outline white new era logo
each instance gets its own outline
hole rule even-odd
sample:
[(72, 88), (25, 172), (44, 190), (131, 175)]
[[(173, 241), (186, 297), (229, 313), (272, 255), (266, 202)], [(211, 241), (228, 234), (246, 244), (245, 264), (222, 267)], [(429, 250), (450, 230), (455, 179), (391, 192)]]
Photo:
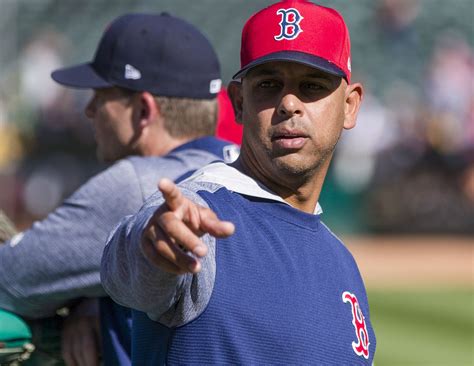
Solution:
[(209, 90), (211, 94), (215, 94), (219, 92), (221, 89), (222, 82), (221, 79), (214, 79), (210, 81), (210, 85)]
[(125, 79), (128, 79), (137, 80), (141, 78), (141, 74), (139, 70), (132, 66), (133, 65), (126, 64), (125, 67)]

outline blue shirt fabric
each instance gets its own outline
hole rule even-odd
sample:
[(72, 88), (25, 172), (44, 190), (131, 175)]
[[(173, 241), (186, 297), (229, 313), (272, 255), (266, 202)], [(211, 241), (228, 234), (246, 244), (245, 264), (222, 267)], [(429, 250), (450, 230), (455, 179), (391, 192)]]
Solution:
[[(216, 274), (214, 286), (209, 303), (201, 315), (191, 322), (174, 329), (167, 350), (167, 364), (301, 364), (342, 365), (371, 364), (375, 348), (375, 337), (370, 323), (367, 297), (357, 266), (348, 251), (320, 221), (319, 216), (306, 214), (287, 205), (238, 195), (224, 188), (213, 193), (198, 192), (215, 212), (224, 220), (231, 220), (236, 226), (236, 233), (227, 239), (216, 239)], [(357, 295), (367, 326), (371, 351), (369, 359), (356, 355), (351, 345), (357, 338), (352, 321), (352, 308), (341, 299), (345, 290)]]
[[(150, 266), (140, 253), (138, 243), (144, 228), (154, 211), (163, 201), (159, 195), (153, 195), (136, 215), (125, 220), (110, 237), (104, 255), (101, 271), (105, 289), (118, 301), (146, 312), (149, 318), (133, 310), (141, 320), (133, 324), (132, 353), (134, 365), (183, 364), (271, 364), (370, 365), (374, 357), (376, 342), (370, 320), (368, 303), (364, 285), (356, 264), (349, 252), (342, 243), (320, 220), (321, 209), (317, 206), (313, 215), (295, 209), (248, 177), (224, 164), (214, 164), (199, 171), (181, 185), (183, 194), (197, 203), (210, 207), (222, 219), (232, 221), (236, 227), (235, 234), (225, 240), (203, 236), (210, 252), (202, 261), (202, 271), (195, 275), (172, 276)], [(127, 278), (127, 283), (118, 280)]]
[(100, 298), (100, 321), (102, 340), (102, 347), (103, 361), (104, 365), (131, 365), (131, 336), (132, 322), (131, 309), (117, 304), (108, 297)]

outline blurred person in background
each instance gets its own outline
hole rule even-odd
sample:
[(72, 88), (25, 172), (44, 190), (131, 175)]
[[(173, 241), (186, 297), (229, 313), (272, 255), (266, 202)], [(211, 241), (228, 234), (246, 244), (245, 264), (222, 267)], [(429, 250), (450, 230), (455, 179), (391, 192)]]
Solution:
[(406, 83), (398, 83), (392, 86), (387, 105), (391, 110), (397, 126), (398, 136), (394, 144), (378, 155), (376, 171), (369, 191), (368, 209), (369, 221), (373, 230), (381, 232), (452, 233), (474, 233), (474, 202), (472, 198), (472, 172), (474, 164), (474, 121), (473, 116), (474, 96), (473, 92), (474, 70), (474, 52), (467, 42), (458, 34), (448, 31), (439, 35), (429, 63), (423, 73), (425, 80), (423, 94), (420, 95)]
[(0, 176), (3, 171), (7, 171), (11, 169), (13, 165), (16, 165), (23, 155), (24, 151), (20, 141), (20, 138), (18, 130), (12, 124), (8, 123), (6, 119), (2, 109), (1, 100), (0, 101)]
[(20, 53), (18, 63), (19, 90), (17, 110), (9, 111), (14, 115), (15, 125), (20, 129), (24, 155), (16, 168), (16, 177), (19, 195), (16, 209), (9, 212), (23, 228), (30, 226), (32, 221), (44, 218), (47, 214), (59, 206), (62, 200), (72, 194), (84, 181), (104, 168), (103, 164), (98, 163), (94, 154), (95, 141), (90, 123), (84, 123), (85, 117), (83, 111), (88, 92), (78, 93), (71, 90), (66, 90), (52, 80), (49, 75), (51, 71), (64, 66), (63, 56), (71, 47), (71, 42), (52, 25), (39, 25)]
[(4, 100), (4, 95), (0, 90), (0, 188), (0, 208), (9, 212), (14, 212), (17, 202), (17, 191), (18, 191), (15, 180), (14, 173), (24, 155), (24, 148), (22, 145), (18, 128), (8, 119), (8, 115)]
[[(390, 75), (405, 81), (415, 81), (417, 76), (417, 72), (422, 67), (420, 45), (421, 40), (416, 30), (416, 21), (420, 14), (421, 5), (419, 0), (381, 0), (373, 4), (376, 8), (376, 15), (374, 20), (378, 28), (378, 35), (381, 49), (385, 64), (390, 65)], [(398, 62), (393, 60), (398, 60), (402, 57), (404, 62)]]
[[(105, 365), (130, 365), (130, 319), (129, 310), (114, 303), (106, 295), (100, 283), (99, 271), (102, 252), (108, 234), (121, 218), (138, 210), (149, 195), (153, 193), (160, 178), (182, 179), (200, 166), (216, 160), (232, 161), (238, 156), (238, 146), (214, 137), (218, 112), (217, 97), (221, 89), (220, 69), (217, 57), (210, 43), (200, 31), (185, 21), (164, 13), (159, 15), (127, 14), (115, 19), (104, 33), (92, 62), (57, 70), (51, 75), (58, 83), (75, 88), (94, 89), (94, 93), (84, 112), (93, 122), (99, 159), (115, 164), (89, 180), (44, 220), (36, 223), (29, 229), (15, 236), (0, 247), (0, 307), (11, 311), (30, 319), (52, 318), (60, 308), (62, 314), (69, 314), (63, 321), (56, 317), (53, 323), (62, 326), (62, 355), (67, 365), (98, 366), (101, 352)], [(41, 349), (40, 343), (36, 363), (41, 365), (62, 364), (54, 349)], [(45, 322), (33, 323), (33, 330), (44, 331)], [(95, 298), (100, 298), (101, 332), (99, 331), (98, 304)], [(219, 100), (225, 105), (226, 94), (220, 93)], [(50, 358), (40, 351), (53, 353)], [(238, 140), (238, 136), (228, 135)]]
[(474, 103), (474, 92), (473, 88), (474, 78), (474, 51), (463, 37), (453, 31), (446, 31), (439, 35), (426, 73), (427, 79), (427, 85), (425, 94), (426, 106), (428, 113), (427, 137), (431, 145), (445, 155), (454, 154), (461, 154), (473, 149), (474, 143), (474, 121), (473, 117)]

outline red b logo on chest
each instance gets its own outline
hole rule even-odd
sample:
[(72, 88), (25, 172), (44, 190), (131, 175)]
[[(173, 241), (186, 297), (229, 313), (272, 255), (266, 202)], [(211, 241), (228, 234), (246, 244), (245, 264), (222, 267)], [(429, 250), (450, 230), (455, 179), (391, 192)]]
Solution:
[(347, 291), (342, 294), (342, 300), (346, 303), (350, 303), (352, 308), (352, 316), (353, 318), (352, 323), (355, 329), (356, 334), (358, 342), (352, 342), (352, 346), (354, 351), (358, 356), (362, 356), (367, 359), (369, 358), (369, 338), (364, 315), (363, 315), (357, 299), (355, 295)]

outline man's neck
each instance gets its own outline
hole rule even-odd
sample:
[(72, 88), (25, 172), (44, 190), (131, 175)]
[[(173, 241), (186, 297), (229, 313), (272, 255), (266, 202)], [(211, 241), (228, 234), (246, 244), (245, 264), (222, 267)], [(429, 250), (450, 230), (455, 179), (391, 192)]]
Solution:
[(166, 139), (165, 137), (161, 138), (151, 139), (145, 143), (140, 147), (140, 156), (162, 156), (166, 155), (178, 147), (192, 140), (192, 138), (174, 138), (168, 136)]
[(278, 177), (269, 176), (254, 164), (252, 164), (252, 159), (248, 159), (244, 152), (233, 165), (237, 169), (254, 179), (279, 196), (289, 204), (294, 207), (302, 211), (309, 213), (313, 213), (316, 207), (322, 187), (329, 165), (329, 161), (325, 162), (318, 170), (307, 177), (302, 176), (304, 175), (287, 177), (277, 176)]

